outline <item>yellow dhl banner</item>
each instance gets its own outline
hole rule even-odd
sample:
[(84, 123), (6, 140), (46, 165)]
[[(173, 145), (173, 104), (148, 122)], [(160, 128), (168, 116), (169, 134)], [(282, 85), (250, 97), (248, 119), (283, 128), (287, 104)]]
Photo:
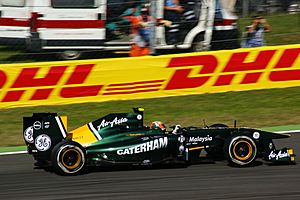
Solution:
[(197, 94), (260, 89), (300, 86), (300, 45), (279, 46), (197, 53), (166, 55), (168, 56), (108, 59), (73, 61), (0, 65), (0, 108), (45, 105), (52, 105), (89, 102), (100, 102), (112, 100), (123, 100), (162, 97), (178, 95)]

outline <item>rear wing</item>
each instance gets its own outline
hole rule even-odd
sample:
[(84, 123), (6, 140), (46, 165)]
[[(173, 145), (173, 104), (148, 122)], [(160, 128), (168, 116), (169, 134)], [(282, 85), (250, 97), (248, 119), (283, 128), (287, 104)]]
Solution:
[(52, 150), (56, 144), (63, 140), (67, 137), (67, 116), (58, 116), (57, 113), (33, 113), (32, 117), (23, 117), (23, 137), (28, 148), (28, 152), (31, 154), (36, 152), (40, 152), (45, 153), (50, 155)]
[[(139, 107), (133, 109), (135, 113), (120, 113), (110, 114), (106, 116), (94, 121), (84, 125), (68, 133), (67, 128), (67, 116), (58, 116), (57, 113), (35, 113), (30, 117), (23, 117), (23, 137), (28, 148), (28, 153), (32, 154), (37, 152), (42, 153), (48, 154), (49, 157), (52, 150), (56, 144), (67, 138), (74, 141), (78, 142), (84, 146), (92, 142), (103, 139), (101, 138), (110, 132), (106, 131), (101, 130), (107, 128), (117, 125), (121, 124), (125, 124), (132, 128), (138, 129), (143, 127), (143, 115), (144, 109)], [(93, 133), (97, 136), (95, 140), (91, 141), (91, 137), (89, 137), (88, 133)], [(81, 127), (87, 127), (84, 129)], [(86, 131), (84, 130), (89, 129)]]

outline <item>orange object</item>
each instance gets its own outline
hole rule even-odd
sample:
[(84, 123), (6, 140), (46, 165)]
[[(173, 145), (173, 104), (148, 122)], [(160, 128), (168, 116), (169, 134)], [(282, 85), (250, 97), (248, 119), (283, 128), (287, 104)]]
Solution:
[(132, 44), (131, 47), (130, 54), (129, 52), (130, 57), (142, 56), (149, 55), (150, 53), (150, 49), (147, 47), (140, 47), (136, 44)]
[(127, 16), (123, 18), (129, 19), (128, 20), (131, 24), (131, 34), (137, 34), (138, 32), (139, 25), (142, 21), (142, 20), (141, 16)]

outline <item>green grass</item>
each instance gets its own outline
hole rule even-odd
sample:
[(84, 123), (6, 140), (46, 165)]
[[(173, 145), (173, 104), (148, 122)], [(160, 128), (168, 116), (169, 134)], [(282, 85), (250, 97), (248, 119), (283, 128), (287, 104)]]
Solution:
[(208, 125), (215, 123), (225, 123), (233, 126), (233, 120), (237, 120), (238, 126), (257, 127), (270, 127), (274, 126), (300, 124), (300, 87), (292, 88), (263, 90), (240, 92), (232, 92), (215, 94), (195, 95), (154, 99), (149, 99), (129, 101), (116, 101), (100, 103), (93, 103), (77, 104), (58, 106), (51, 106), (33, 107), (10, 109), (2, 109), (0, 117), (0, 146), (13, 146), (24, 145), (22, 137), (22, 116), (30, 116), (34, 112), (56, 112), (61, 115), (67, 115), (69, 130), (76, 128), (88, 122), (113, 112), (130, 112), (132, 107), (141, 106), (145, 108), (145, 125), (151, 121), (158, 120), (165, 122), (168, 126), (176, 124), (180, 124), (184, 126), (202, 126), (204, 119)]
[(0, 46), (0, 61), (3, 62), (7, 62), (5, 61), (9, 59), (9, 58), (21, 53), (23, 53), (19, 50), (16, 50), (16, 49), (3, 46)]

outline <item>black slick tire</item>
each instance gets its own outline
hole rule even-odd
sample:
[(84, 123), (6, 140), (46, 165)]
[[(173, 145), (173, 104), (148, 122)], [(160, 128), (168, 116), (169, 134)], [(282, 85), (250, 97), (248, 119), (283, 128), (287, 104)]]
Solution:
[(51, 160), (54, 170), (57, 174), (64, 175), (74, 175), (80, 173), (84, 167), (86, 158), (85, 150), (83, 148), (79, 143), (71, 141), (62, 141), (56, 145), (52, 151)]
[(236, 166), (249, 166), (255, 161), (257, 153), (257, 148), (255, 142), (249, 137), (244, 135), (240, 135), (238, 136), (234, 136), (227, 139), (224, 145), (224, 153), (229, 163), (229, 165)]

